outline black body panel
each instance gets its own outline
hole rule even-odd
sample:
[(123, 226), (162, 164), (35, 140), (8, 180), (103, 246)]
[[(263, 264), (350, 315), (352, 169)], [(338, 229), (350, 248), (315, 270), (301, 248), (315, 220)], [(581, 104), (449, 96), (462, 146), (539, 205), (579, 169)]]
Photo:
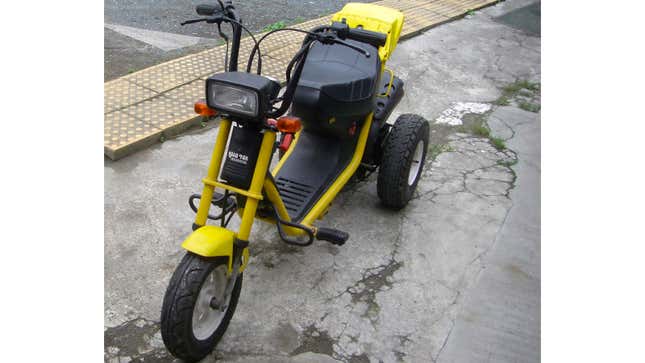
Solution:
[(238, 188), (245, 189), (249, 188), (258, 158), (263, 136), (259, 129), (251, 124), (243, 126), (234, 123), (229, 138), (229, 143), (227, 151), (225, 155), (221, 173), (221, 177), (228, 184)]
[(375, 109), (375, 98), (377, 91), (381, 64), (378, 55), (377, 49), (370, 45), (350, 40), (346, 41), (365, 49), (372, 54), (369, 58), (353, 49), (337, 44), (328, 45), (320, 43), (315, 43), (310, 50), (306, 59), (301, 76), (294, 95), (292, 106), (293, 114), (301, 117), (307, 129), (323, 134), (347, 137), (347, 129), (356, 121), (361, 119)]
[(362, 162), (371, 165), (380, 165), (382, 150), (382, 143), (390, 128), (385, 124), (391, 113), (401, 100), (404, 94), (404, 84), (402, 80), (395, 76), (389, 93), (385, 95), (392, 75), (388, 72), (384, 72), (384, 75), (380, 83), (379, 91), (379, 95), (376, 99), (376, 108), (372, 124), (366, 145), (366, 147)]
[(360, 128), (357, 128), (356, 134), (352, 137), (341, 140), (337, 138), (313, 133), (305, 129), (301, 133), (293, 151), (275, 178), (277, 187), (293, 222), (300, 222), (320, 197), (336, 179), (341, 172), (347, 167), (354, 153)]
[(375, 123), (384, 124), (393, 110), (398, 105), (404, 94), (404, 82), (399, 78), (395, 76), (389, 93), (385, 96), (391, 77), (390, 72), (384, 72), (384, 76), (380, 83), (379, 91), (379, 95), (376, 100), (376, 110), (374, 116)]

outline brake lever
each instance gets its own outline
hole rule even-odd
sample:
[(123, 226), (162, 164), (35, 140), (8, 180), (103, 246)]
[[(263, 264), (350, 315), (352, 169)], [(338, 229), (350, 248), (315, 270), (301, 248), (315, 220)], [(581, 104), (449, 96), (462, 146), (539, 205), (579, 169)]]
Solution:
[(179, 24), (182, 26), (189, 24), (200, 22), (205, 22), (209, 20), (210, 19), (204, 18), (200, 18), (202, 19), (198, 19), (188, 20), (181, 23)]
[[(189, 24), (200, 22), (206, 22), (210, 24), (218, 24), (218, 27), (223, 21), (227, 21), (228, 18), (221, 14), (221, 11), (219, 14), (211, 17), (205, 18), (196, 19), (185, 21), (179, 24), (182, 26)], [(220, 36), (221, 34), (221, 29), (220, 31)]]
[(227, 42), (228, 42), (228, 38), (226, 34), (222, 32), (221, 26), (221, 22), (217, 24), (219, 36), (225, 40)]
[(337, 43), (346, 46), (359, 52), (366, 56), (368, 58), (372, 55), (366, 50), (362, 48), (348, 43), (344, 41), (333, 35), (327, 34), (318, 34), (317, 39), (319, 41), (324, 44), (326, 44)]

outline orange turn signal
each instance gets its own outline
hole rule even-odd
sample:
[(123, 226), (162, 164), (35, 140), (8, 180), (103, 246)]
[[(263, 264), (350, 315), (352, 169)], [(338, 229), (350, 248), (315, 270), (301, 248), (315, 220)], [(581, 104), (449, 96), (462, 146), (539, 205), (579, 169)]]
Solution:
[(283, 116), (277, 119), (277, 128), (280, 132), (287, 133), (295, 133), (301, 130), (301, 122), (300, 118), (293, 116)]
[(209, 108), (205, 101), (201, 100), (202, 101), (197, 101), (194, 105), (194, 111), (198, 114), (202, 116), (210, 117), (211, 116), (215, 116), (217, 113), (217, 111), (211, 108)]

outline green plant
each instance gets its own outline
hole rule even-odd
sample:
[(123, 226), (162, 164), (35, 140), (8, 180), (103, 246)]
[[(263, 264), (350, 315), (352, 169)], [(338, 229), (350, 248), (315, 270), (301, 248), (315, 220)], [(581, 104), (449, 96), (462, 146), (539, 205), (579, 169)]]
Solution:
[(503, 139), (496, 137), (491, 137), (490, 140), (493, 146), (498, 150), (502, 150), (506, 149), (505, 141)]
[(438, 155), (444, 152), (453, 150), (449, 145), (445, 144), (430, 144), (428, 150), (428, 155), (430, 159), (430, 160), (434, 160)]
[(501, 106), (505, 106), (510, 105), (510, 100), (508, 96), (502, 95), (494, 102), (495, 104)]
[(519, 92), (520, 90), (525, 89), (533, 91), (536, 91), (540, 89), (540, 84), (531, 82), (527, 80), (518, 80), (504, 87), (503, 91), (506, 96), (510, 96), (515, 94)]
[(475, 14), (475, 11), (471, 9), (469, 9), (466, 14), (470, 16), (471, 16)]
[(485, 125), (481, 124), (475, 124), (471, 126), (471, 132), (476, 135), (483, 137), (489, 137), (490, 135), (490, 131)]
[(267, 32), (271, 31), (285, 28), (286, 24), (286, 22), (284, 21), (279, 21), (272, 24), (270, 24), (266, 26), (262, 29), (262, 32)]
[(518, 162), (517, 158), (512, 160), (499, 160), (497, 163), (497, 164), (502, 166), (509, 167), (516, 165)]
[(530, 102), (523, 101), (519, 103), (519, 107), (527, 111), (536, 113), (540, 111), (541, 107), (539, 104), (532, 103)]

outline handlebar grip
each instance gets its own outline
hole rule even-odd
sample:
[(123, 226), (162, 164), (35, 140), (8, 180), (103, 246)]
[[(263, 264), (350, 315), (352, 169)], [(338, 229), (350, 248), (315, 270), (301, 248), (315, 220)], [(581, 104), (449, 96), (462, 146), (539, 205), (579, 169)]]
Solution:
[(357, 28), (350, 28), (348, 33), (347, 38), (366, 43), (370, 44), (378, 48), (385, 45), (387, 39), (387, 35), (383, 33), (371, 31), (363, 29)]
[(202, 16), (211, 16), (215, 14), (217, 12), (222, 12), (223, 10), (219, 4), (214, 5), (206, 4), (201, 4), (196, 6), (196, 13)]

